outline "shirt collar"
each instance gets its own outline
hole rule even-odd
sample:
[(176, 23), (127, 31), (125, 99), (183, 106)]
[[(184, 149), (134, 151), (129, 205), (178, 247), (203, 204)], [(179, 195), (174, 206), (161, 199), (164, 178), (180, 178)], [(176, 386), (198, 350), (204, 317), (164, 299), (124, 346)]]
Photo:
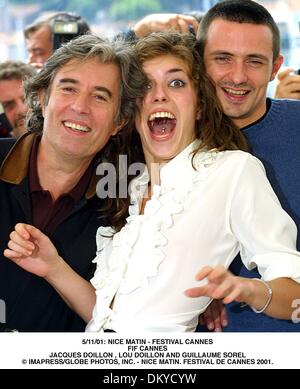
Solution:
[[(193, 176), (195, 171), (192, 165), (193, 152), (200, 146), (200, 140), (196, 139), (174, 158), (165, 164), (162, 165), (160, 169), (160, 186), (163, 191), (172, 189), (179, 186), (183, 186), (191, 182)], [(133, 179), (130, 185), (130, 194), (133, 199), (143, 196), (149, 182), (149, 175), (147, 166), (145, 164), (145, 169), (138, 178)], [(202, 151), (197, 154), (197, 159), (193, 162), (196, 169), (199, 161), (205, 159), (210, 152)]]
[(39, 135), (35, 137), (35, 138), (32, 145), (29, 162), (29, 180), (30, 192), (32, 193), (36, 191), (41, 191), (43, 190), (40, 184), (38, 176), (37, 167), (37, 152), (41, 137), (40, 135)]
[(199, 139), (196, 139), (182, 151), (174, 158), (170, 161), (162, 166), (160, 170), (160, 179), (161, 183), (160, 185), (163, 190), (169, 190), (177, 187), (187, 185), (185, 184), (190, 184), (195, 171), (192, 165), (193, 152), (199, 147), (200, 143)]
[[(20, 184), (28, 173), (29, 166), (32, 147), (35, 140), (38, 135), (34, 133), (28, 132), (21, 136), (11, 149), (0, 167), (0, 178), (1, 180), (11, 184)], [(95, 163), (91, 164), (89, 169), (93, 170), (89, 179), (89, 183), (87, 187), (85, 195), (86, 199), (90, 199), (95, 195), (98, 178), (95, 171)], [(97, 157), (96, 155), (95, 160), (96, 161)]]
[[(43, 188), (41, 187), (38, 175), (37, 162), (37, 157), (39, 144), (41, 139), (41, 134), (35, 137), (33, 142), (30, 156), (29, 167), (29, 177), (30, 193), (36, 192), (43, 191)], [(63, 194), (72, 197), (75, 202), (79, 201), (82, 198), (86, 191), (89, 183), (91, 179), (93, 172), (95, 169), (94, 165), (96, 164), (92, 161), (87, 169), (76, 185), (67, 193)]]
[(27, 175), (30, 155), (30, 153), (33, 141), (36, 135), (28, 132), (21, 136), (13, 146), (10, 150), (3, 162), (0, 168), (0, 178), (1, 180), (11, 184), (19, 184), (25, 177)]

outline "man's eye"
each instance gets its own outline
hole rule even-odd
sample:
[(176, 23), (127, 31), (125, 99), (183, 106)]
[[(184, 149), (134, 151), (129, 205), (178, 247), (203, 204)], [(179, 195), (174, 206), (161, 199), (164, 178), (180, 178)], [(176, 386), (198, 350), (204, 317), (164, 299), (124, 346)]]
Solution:
[(262, 61), (261, 60), (257, 60), (253, 59), (249, 61), (250, 64), (254, 66), (258, 66), (262, 65)]
[(147, 88), (148, 90), (152, 88), (152, 86), (151, 82), (148, 82), (146, 86), (146, 90)]
[(2, 104), (5, 111), (9, 111), (13, 109), (15, 105), (15, 102), (13, 101), (9, 101), (11, 102), (5, 102)]
[(33, 48), (32, 53), (37, 56), (41, 56), (43, 54), (43, 50), (39, 49), (34, 49)]
[(107, 101), (107, 98), (105, 96), (101, 95), (96, 95), (94, 96), (97, 101)]
[(74, 88), (72, 87), (64, 87), (61, 89), (65, 92), (69, 93), (74, 91)]
[(186, 84), (181, 80), (177, 79), (172, 81), (169, 83), (169, 86), (177, 88), (184, 86)]
[(215, 57), (215, 60), (220, 63), (224, 63), (229, 62), (229, 58), (224, 56), (217, 56), (219, 57)]

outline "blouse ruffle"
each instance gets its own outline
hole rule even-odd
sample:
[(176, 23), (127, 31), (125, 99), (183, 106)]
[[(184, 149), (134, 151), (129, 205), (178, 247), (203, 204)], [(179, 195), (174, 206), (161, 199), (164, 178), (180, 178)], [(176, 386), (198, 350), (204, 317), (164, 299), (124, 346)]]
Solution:
[[(97, 300), (93, 316), (98, 320), (92, 320), (88, 330), (98, 331), (104, 323), (108, 324), (109, 318), (113, 317), (113, 312), (109, 307), (116, 293), (121, 294), (127, 294), (138, 288), (147, 288), (149, 284), (149, 278), (157, 275), (161, 263), (166, 257), (163, 247), (168, 244), (168, 240), (162, 231), (172, 227), (174, 222), (174, 216), (184, 211), (184, 201), (187, 195), (202, 181), (208, 177), (212, 165), (220, 153), (214, 150), (198, 154), (194, 160), (195, 169), (188, 164), (180, 163), (179, 167), (186, 166), (185, 171), (178, 172), (179, 174), (171, 180), (168, 174), (168, 165), (174, 161), (170, 162), (161, 169), (161, 186), (154, 186), (152, 197), (146, 204), (143, 215), (139, 215), (139, 202), (141, 198), (141, 188), (147, 188), (148, 174), (146, 169), (143, 175), (132, 181), (131, 186), (139, 188), (139, 192), (131, 189), (131, 204), (126, 225), (117, 233), (110, 227), (100, 227), (97, 232), (97, 256), (94, 261), (97, 265), (97, 269), (91, 281), (96, 290)], [(135, 245), (139, 237), (142, 225), (145, 221), (149, 222), (151, 227), (147, 232), (147, 250), (151, 250), (150, 261), (145, 262), (141, 260), (137, 265), (136, 261), (132, 264), (131, 257)], [(97, 321), (97, 328), (93, 327)]]

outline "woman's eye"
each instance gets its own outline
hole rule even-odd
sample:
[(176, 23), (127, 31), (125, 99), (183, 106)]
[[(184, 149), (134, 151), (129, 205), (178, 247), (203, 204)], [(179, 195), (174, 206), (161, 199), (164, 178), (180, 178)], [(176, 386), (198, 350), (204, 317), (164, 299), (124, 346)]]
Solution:
[(185, 83), (181, 80), (178, 79), (171, 81), (169, 85), (169, 86), (179, 88), (177, 87), (181, 87), (185, 85)]

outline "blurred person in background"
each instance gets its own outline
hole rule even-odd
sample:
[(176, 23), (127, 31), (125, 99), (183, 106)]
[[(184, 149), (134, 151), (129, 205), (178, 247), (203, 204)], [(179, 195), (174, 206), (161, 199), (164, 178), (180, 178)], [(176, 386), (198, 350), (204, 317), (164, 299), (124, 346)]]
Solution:
[(37, 68), (41, 68), (57, 47), (59, 42), (60, 43), (66, 42), (78, 36), (86, 34), (91, 32), (89, 25), (83, 18), (73, 13), (58, 12), (49, 16), (42, 16), (38, 18), (24, 29), (24, 34), (26, 46), (28, 53), (28, 57), (27, 62)]
[(25, 118), (28, 108), (24, 100), (23, 81), (27, 78), (33, 76), (36, 72), (35, 68), (20, 61), (7, 61), (0, 64), (0, 102), (7, 120), (11, 128), (11, 132), (5, 135), (17, 138), (27, 131), (26, 130), (24, 125)]
[(298, 99), (300, 99), (300, 71), (289, 67), (278, 73), (277, 78), (277, 83), (275, 91), (275, 98)]

